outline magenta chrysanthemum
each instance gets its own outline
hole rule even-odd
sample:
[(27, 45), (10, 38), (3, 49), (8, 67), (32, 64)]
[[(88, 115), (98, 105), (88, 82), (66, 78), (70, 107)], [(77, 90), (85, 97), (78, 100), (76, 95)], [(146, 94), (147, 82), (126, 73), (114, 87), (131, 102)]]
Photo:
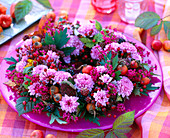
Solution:
[(56, 71), (57, 70), (51, 69), (47, 69), (46, 73), (45, 71), (42, 71), (39, 76), (41, 81), (46, 81), (50, 78), (47, 77), (51, 76), (49, 77), (54, 78)]
[(70, 36), (70, 38), (66, 45), (62, 46), (65, 47), (75, 47), (76, 49), (70, 54), (73, 55), (79, 55), (80, 50), (83, 49), (84, 43), (81, 42), (77, 36)]
[(104, 66), (96, 66), (98, 67), (94, 67), (96, 68), (98, 73), (103, 73), (109, 70)]
[(61, 109), (67, 113), (67, 112), (71, 113), (75, 112), (79, 104), (77, 101), (79, 98), (74, 96), (69, 96), (65, 94), (64, 98), (63, 96), (62, 99), (59, 103), (60, 103)]
[(99, 79), (103, 82), (107, 84), (108, 84), (112, 81), (113, 77), (111, 77), (107, 74), (104, 74), (100, 76)]
[(48, 50), (47, 55), (49, 56), (47, 60), (49, 60), (53, 59), (55, 63), (56, 61), (57, 65), (59, 61), (59, 56), (55, 53), (57, 52), (53, 52), (52, 50)]
[(123, 97), (128, 96), (132, 93), (133, 89), (133, 87), (134, 87), (132, 82), (131, 81), (128, 77), (123, 76), (121, 80), (117, 81), (117, 85), (118, 95), (121, 95)]
[(38, 92), (40, 84), (41, 83), (37, 82), (35, 83), (34, 83), (28, 87), (28, 91), (29, 90), (28, 92), (31, 94), (29, 95), (35, 95), (37, 97), (42, 95), (39, 93)]
[(95, 98), (96, 104), (97, 105), (99, 103), (104, 106), (106, 106), (106, 102), (108, 102), (109, 98), (107, 98), (107, 92), (104, 90), (99, 91), (98, 89), (97, 93), (94, 93), (93, 97)]
[(92, 59), (97, 59), (98, 61), (101, 54), (102, 49), (99, 45), (95, 45), (97, 46), (92, 47), (91, 52), (90, 54)]
[(66, 81), (69, 77), (72, 78), (71, 74), (67, 72), (61, 71), (57, 71), (55, 74), (54, 81), (56, 84), (57, 82), (60, 83), (63, 81)]
[(94, 86), (93, 87), (94, 83), (90, 75), (83, 73), (84, 74), (80, 73), (78, 74), (77, 75), (75, 79), (74, 78), (75, 84), (75, 85), (77, 88), (77, 89), (81, 90), (83, 88), (88, 89), (90, 92)]
[(17, 63), (16, 66), (16, 71), (21, 72), (23, 72), (25, 65), (26, 67), (26, 62), (21, 61)]
[(67, 56), (63, 58), (66, 64), (67, 62), (67, 64), (70, 63), (71, 59), (71, 57), (70, 56)]
[(33, 68), (32, 75), (36, 74), (40, 74), (43, 70), (44, 72), (44, 69), (48, 69), (49, 68), (45, 65), (37, 65), (37, 66)]

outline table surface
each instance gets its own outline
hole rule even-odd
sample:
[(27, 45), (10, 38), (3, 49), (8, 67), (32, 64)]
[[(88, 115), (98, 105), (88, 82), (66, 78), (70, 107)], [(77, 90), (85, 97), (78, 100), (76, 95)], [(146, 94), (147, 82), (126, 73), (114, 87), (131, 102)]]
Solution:
[[(163, 89), (160, 95), (154, 104), (142, 115), (136, 119), (134, 124), (132, 126), (132, 130), (126, 135), (133, 138), (141, 137), (145, 138), (148, 137), (161, 137), (166, 138), (170, 137), (170, 102), (170, 61), (169, 63), (170, 57), (170, 53), (166, 52), (166, 51), (162, 49), (158, 52), (152, 51), (160, 62), (163, 72)], [(81, 22), (86, 23), (90, 20), (97, 20), (103, 25), (101, 26), (106, 26), (110, 25), (120, 31), (127, 34), (140, 41), (144, 43), (150, 49), (151, 49), (150, 45), (153, 38), (149, 36), (149, 31), (144, 31), (139, 28), (137, 28), (133, 25), (128, 24), (122, 21), (119, 16), (117, 10), (112, 13), (107, 15), (96, 12), (91, 4), (91, 0), (49, 0), (57, 16), (61, 15), (62, 10), (63, 11), (67, 12), (70, 21), (75, 22), (78, 20)], [(32, 131), (36, 129), (42, 130), (45, 135), (49, 134), (53, 134), (57, 136), (57, 138), (74, 138), (79, 133), (74, 133), (54, 130), (40, 126), (29, 121), (25, 119), (21, 116), (19, 117), (17, 113), (7, 104), (2, 96), (0, 96), (0, 138), (29, 138)], [(9, 41), (0, 46), (0, 64), (6, 55), (17, 42), (22, 39), (23, 35), (33, 32), (37, 27), (38, 23), (36, 23)], [(169, 15), (170, 11), (170, 0), (148, 0), (149, 6), (148, 10), (153, 11), (157, 13), (162, 17)], [(163, 31), (154, 37), (163, 41), (167, 39)], [(170, 17), (165, 19), (170, 21)]]

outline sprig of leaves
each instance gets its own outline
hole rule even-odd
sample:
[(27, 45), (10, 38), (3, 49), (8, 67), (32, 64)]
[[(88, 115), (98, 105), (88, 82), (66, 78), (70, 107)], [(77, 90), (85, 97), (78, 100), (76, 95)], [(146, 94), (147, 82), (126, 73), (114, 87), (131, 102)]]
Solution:
[(17, 61), (12, 57), (8, 58), (5, 58), (3, 59), (9, 62), (13, 62), (14, 63), (10, 65), (10, 66), (6, 69), (11, 71), (15, 69)]
[[(114, 121), (113, 126), (111, 129), (105, 131), (109, 131), (105, 137), (108, 138), (112, 137), (114, 138), (119, 137), (123, 138), (121, 137), (126, 137), (125, 133), (127, 133), (131, 130), (130, 126), (133, 124), (134, 120), (135, 111), (130, 111), (132, 112), (128, 112), (121, 115)], [(103, 138), (104, 136), (104, 132), (106, 132), (100, 129), (89, 129), (87, 130), (86, 130), (80, 133), (79, 134), (76, 138), (87, 138), (91, 137), (96, 138), (94, 137)]]
[(158, 34), (160, 31), (162, 27), (162, 25), (164, 26), (164, 30), (167, 35), (167, 36), (170, 41), (170, 21), (164, 21), (163, 18), (160, 17), (157, 13), (153, 12), (145, 12), (141, 14), (136, 18), (135, 22), (135, 26), (138, 27), (142, 28), (146, 30), (151, 28), (151, 32), (150, 32), (152, 36)]
[(55, 36), (52, 36), (47, 33), (46, 32), (45, 38), (45, 42), (41, 44), (46, 45), (56, 45), (56, 49), (63, 51), (66, 57), (67, 56), (69, 55), (77, 48), (73, 47), (68, 47), (62, 48), (68, 41), (70, 38), (66, 37), (68, 36), (67, 33), (67, 28), (63, 29), (65, 30), (58, 32), (57, 30), (54, 35)]

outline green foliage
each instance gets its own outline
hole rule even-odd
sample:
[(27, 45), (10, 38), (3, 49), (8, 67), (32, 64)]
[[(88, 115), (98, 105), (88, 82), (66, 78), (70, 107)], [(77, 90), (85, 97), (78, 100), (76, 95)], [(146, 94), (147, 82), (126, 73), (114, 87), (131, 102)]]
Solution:
[(140, 91), (140, 90), (137, 86), (133, 91), (133, 92), (135, 95), (136, 96), (141, 96)]
[(150, 84), (146, 85), (146, 90), (155, 90), (160, 88), (158, 87), (156, 87), (152, 86), (152, 83), (148, 83)]
[(27, 67), (23, 70), (23, 74), (28, 74), (33, 67), (34, 66), (28, 66), (30, 67)]
[(116, 100), (116, 102), (122, 102), (123, 100), (121, 96), (117, 95)]
[(65, 56), (67, 56), (71, 54), (76, 48), (74, 47), (67, 47), (60, 49), (64, 52)]
[(85, 38), (80, 38), (80, 41), (84, 43), (86, 47), (92, 48), (94, 45), (93, 41), (91, 39), (87, 38), (83, 37)]
[(22, 0), (24, 1), (20, 1), (16, 4), (15, 9), (15, 18), (17, 23), (28, 14), (31, 10), (33, 5), (31, 1), (29, 0)]
[(94, 37), (95, 41), (95, 45), (96, 44), (100, 42), (103, 42), (104, 41), (103, 36), (101, 33), (96, 34)]
[(96, 123), (99, 127), (100, 125), (100, 124), (98, 120), (100, 119), (96, 117), (94, 117), (94, 115), (87, 112), (86, 113), (84, 117), (85, 117), (85, 120), (89, 120), (91, 122)]
[(5, 58), (3, 59), (9, 62), (12, 62), (17, 63), (17, 61), (12, 57), (8, 58)]
[(16, 65), (17, 64), (12, 64), (6, 69), (11, 71), (15, 69)]
[[(34, 109), (35, 103), (36, 102), (30, 101), (28, 100), (31, 98), (27, 97), (21, 97), (19, 98), (18, 98), (16, 102), (17, 102), (15, 107), (16, 107), (17, 110), (19, 114), (19, 116), (25, 113), (32, 111), (33, 107)], [(27, 107), (25, 109), (27, 110), (24, 110), (23, 100), (24, 101), (28, 102), (27, 103), (25, 106)]]
[(115, 80), (117, 80), (117, 81), (121, 79), (120, 74), (121, 76), (121, 70), (120, 72), (119, 70), (115, 72)]
[[(24, 81), (22, 85), (23, 85), (25, 89), (28, 89), (28, 85), (29, 87), (30, 85), (31, 80), (25, 77), (24, 76)], [(25, 84), (26, 81), (28, 81), (28, 84)]]
[(112, 131), (108, 133), (107, 134), (105, 138), (116, 138), (116, 137), (113, 133), (113, 131)]
[(45, 7), (48, 8), (52, 9), (51, 5), (49, 1), (50, 0), (36, 0)]
[(95, 26), (98, 31), (101, 31), (102, 29), (102, 25), (96, 20)]
[(140, 27), (146, 30), (156, 25), (157, 25), (158, 21), (161, 19), (159, 15), (154, 12), (145, 12), (141, 14), (140, 14), (135, 21), (135, 26)]
[(113, 70), (117, 67), (118, 63), (118, 53), (112, 60), (112, 64)]
[[(162, 27), (162, 23), (163, 24), (165, 33), (166, 33), (169, 40), (170, 40), (170, 21), (163, 21), (162, 17), (161, 19), (159, 15), (154, 12), (145, 12), (141, 14), (136, 18), (135, 22), (135, 26), (142, 28), (146, 30), (151, 28), (151, 35), (155, 35), (159, 33)], [(160, 24), (158, 24), (160, 20), (161, 20)]]
[(82, 132), (77, 136), (75, 137), (78, 138), (103, 138), (104, 136), (104, 131), (100, 129), (90, 129), (86, 130)]
[[(52, 113), (51, 116), (51, 118), (49, 124), (50, 124), (54, 123), (55, 119), (59, 124), (67, 124), (67, 122), (60, 119), (58, 119), (60, 118)], [(49, 114), (48, 113), (48, 115), (49, 115)]]

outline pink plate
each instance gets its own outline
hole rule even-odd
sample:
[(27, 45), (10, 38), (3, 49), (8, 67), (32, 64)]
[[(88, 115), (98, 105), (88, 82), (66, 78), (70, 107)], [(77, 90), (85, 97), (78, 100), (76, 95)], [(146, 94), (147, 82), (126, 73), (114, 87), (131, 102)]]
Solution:
[[(49, 123), (50, 120), (45, 113), (42, 113), (41, 115), (33, 113), (28, 113), (21, 115), (28, 120), (44, 127), (45, 127), (57, 130), (72, 132), (80, 132), (84, 130), (94, 128), (103, 129), (107, 129), (111, 128), (113, 123), (115, 119), (113, 116), (109, 118), (107, 117), (99, 117), (100, 121), (99, 121), (101, 125), (99, 126), (84, 119), (79, 119), (77, 123), (71, 122), (70, 124), (66, 125), (61, 125), (56, 122), (51, 125)], [(148, 58), (152, 61), (152, 65), (157, 65), (157, 70), (153, 73), (160, 75), (156, 77), (160, 80), (160, 81), (154, 84), (156, 86), (160, 87), (160, 88), (154, 91), (148, 92), (149, 96), (137, 96), (131, 95), (130, 100), (126, 100), (125, 104), (126, 108), (126, 109), (135, 110), (135, 118), (139, 117), (142, 114), (153, 104), (159, 95), (161, 91), (162, 87), (162, 71), (159, 63), (156, 58), (151, 51), (142, 44), (136, 40), (130, 37), (128, 37), (129, 40), (136, 43), (137, 45), (142, 47), (146, 49), (146, 50), (150, 52), (150, 56)], [(1, 66), (0, 70), (1, 74), (0, 85), (0, 89), (3, 96), (7, 103), (16, 111), (14, 99), (15, 98), (11, 98), (14, 97), (13, 93), (9, 90), (7, 88), (3, 83), (9, 81), (7, 80), (9, 79), (5, 78), (6, 70), (7, 69), (9, 65), (7, 64), (5, 60), (3, 60)], [(14, 55), (16, 54), (14, 48), (7, 54), (6, 58), (7, 57), (11, 57), (11, 56), (15, 57)], [(112, 114), (120, 115), (120, 113), (115, 112)]]

